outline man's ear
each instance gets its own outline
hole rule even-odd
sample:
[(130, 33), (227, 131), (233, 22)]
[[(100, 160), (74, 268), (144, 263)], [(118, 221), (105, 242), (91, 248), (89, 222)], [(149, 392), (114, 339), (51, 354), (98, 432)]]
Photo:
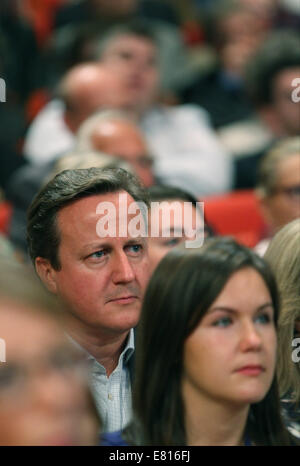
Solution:
[(66, 110), (63, 115), (63, 119), (65, 124), (71, 132), (75, 134), (78, 128), (78, 126), (69, 111)]
[(45, 258), (39, 257), (37, 257), (35, 261), (35, 267), (38, 274), (40, 278), (49, 291), (55, 294), (57, 294), (56, 272), (53, 268), (49, 260)]

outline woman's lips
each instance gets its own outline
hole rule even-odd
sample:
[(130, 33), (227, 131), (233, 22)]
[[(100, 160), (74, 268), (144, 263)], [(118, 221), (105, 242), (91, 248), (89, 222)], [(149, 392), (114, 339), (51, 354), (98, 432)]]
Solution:
[(255, 376), (259, 375), (265, 370), (262, 366), (258, 365), (247, 365), (249, 366), (244, 366), (235, 371), (241, 374), (251, 376)]

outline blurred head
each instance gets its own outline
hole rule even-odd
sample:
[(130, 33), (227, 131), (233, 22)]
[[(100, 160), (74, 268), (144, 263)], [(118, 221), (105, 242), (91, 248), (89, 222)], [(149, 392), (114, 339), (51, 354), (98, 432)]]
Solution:
[(58, 96), (65, 104), (65, 121), (71, 131), (76, 132), (81, 123), (93, 113), (100, 108), (121, 107), (127, 104), (126, 88), (118, 75), (108, 68), (97, 63), (85, 63), (73, 67), (64, 77), (60, 84), (57, 92)]
[(88, 0), (88, 2), (91, 6), (95, 14), (100, 16), (101, 18), (106, 17), (112, 19), (120, 19), (129, 16), (134, 13), (137, 7), (138, 0)]
[(212, 8), (207, 25), (207, 34), (217, 51), (224, 70), (238, 75), (242, 74), (245, 65), (249, 59), (255, 52), (257, 48), (265, 37), (267, 26), (260, 21), (261, 17), (251, 8), (244, 4), (239, 0), (221, 0)]
[(296, 219), (281, 229), (273, 238), (263, 258), (269, 263), (276, 278), (280, 293), (281, 303), (281, 312), (279, 321), (278, 342), (278, 379), (280, 390), (282, 396), (289, 394), (296, 402), (300, 402), (300, 364), (293, 361), (292, 356), (293, 349), (292, 344), (293, 338), (300, 337), (300, 291), (299, 287), (300, 279), (300, 219)]
[(294, 88), (292, 83), (294, 83), (296, 78), (300, 79), (300, 65), (297, 67), (292, 67), (286, 68), (280, 71), (274, 76), (272, 86), (272, 96), (273, 108), (281, 125), (283, 134), (293, 136), (299, 135), (300, 131), (300, 106), (298, 102), (293, 101), (291, 94)]
[(300, 35), (295, 31), (283, 30), (274, 32), (270, 34), (260, 47), (255, 55), (248, 63), (245, 75), (248, 90), (250, 97), (260, 110), (268, 114), (272, 125), (271, 129), (274, 131), (276, 136), (293, 136), (299, 134), (300, 130), (299, 109), (299, 103), (293, 101), (292, 94), (295, 89), (294, 79), (299, 78), (300, 72), (300, 51), (299, 47)]
[(276, 232), (280, 228), (294, 219), (300, 217), (300, 137), (284, 139), (277, 143), (273, 147), (264, 157), (261, 162), (258, 173), (258, 178), (257, 193), (265, 219), (272, 233)]
[[(186, 241), (191, 241), (195, 239), (196, 234), (191, 237), (186, 236), (188, 232), (186, 226), (190, 225), (195, 231), (196, 227), (203, 229), (203, 215), (202, 211), (197, 203), (197, 199), (189, 193), (184, 191), (177, 187), (162, 185), (156, 185), (148, 189), (150, 199), (149, 222), (150, 232), (148, 240), (150, 268), (152, 273), (160, 261), (171, 249)], [(204, 238), (212, 236), (212, 230), (206, 223), (204, 226)], [(184, 209), (187, 203), (191, 210)], [(157, 230), (157, 235), (150, 234)]]
[(142, 112), (152, 105), (155, 99), (158, 89), (158, 83), (159, 75), (157, 61), (157, 50), (154, 38), (149, 28), (145, 25), (132, 23), (127, 25), (119, 26), (110, 30), (106, 36), (104, 36), (99, 45), (99, 58), (101, 62), (107, 65), (119, 75), (121, 75), (127, 90), (128, 104), (128, 108), (135, 111)]
[(4, 261), (0, 261), (0, 336), (5, 342), (6, 362), (0, 362), (0, 445), (92, 445), (97, 443), (99, 423), (86, 383), (87, 373), (82, 356), (66, 337), (61, 326), (60, 305), (46, 291), (30, 270), (22, 266)]
[(137, 201), (147, 204), (147, 198), (143, 189), (135, 177), (122, 169), (111, 169), (89, 168), (88, 169), (66, 170), (60, 173), (41, 190), (32, 203), (28, 215), (28, 241), (30, 254), (38, 274), (49, 290), (61, 297), (64, 303), (68, 322), (102, 335), (121, 334), (135, 326), (138, 322), (143, 294), (149, 274), (146, 238), (140, 234), (134, 237), (129, 227), (130, 222), (139, 214), (135, 209)]
[[(278, 301), (275, 281), (265, 262), (248, 249), (227, 238), (208, 239), (200, 250), (173, 249), (160, 263), (152, 276), (145, 295), (138, 335), (136, 384), (134, 409), (145, 441), (152, 445), (184, 445), (186, 441), (185, 422), (190, 399), (243, 409), (250, 406), (247, 428), (254, 442), (274, 442), (274, 427), (279, 431), (281, 424), (278, 406), (277, 387), (274, 375), (276, 355), (276, 324), (278, 316)], [(256, 373), (250, 375), (243, 369), (251, 365), (256, 366)], [(265, 421), (274, 417), (273, 421)]]
[(129, 164), (143, 185), (147, 187), (154, 183), (154, 178), (152, 170), (153, 160), (149, 153), (145, 139), (137, 126), (126, 114), (119, 111), (103, 111), (92, 116), (83, 123), (78, 132), (76, 147), (77, 151), (95, 150), (107, 153)]

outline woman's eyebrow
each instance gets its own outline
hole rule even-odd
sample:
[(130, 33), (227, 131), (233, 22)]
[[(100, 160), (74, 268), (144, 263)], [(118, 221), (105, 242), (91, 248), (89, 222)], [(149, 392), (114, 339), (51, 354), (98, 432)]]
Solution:
[[(225, 311), (231, 313), (238, 313), (239, 311), (238, 309), (230, 308), (232, 307), (222, 306), (216, 306), (209, 310), (207, 314), (218, 311)], [(270, 307), (273, 309), (274, 307), (272, 303), (271, 302), (267, 302), (263, 304), (256, 308), (254, 312), (259, 312), (265, 309), (266, 308)]]

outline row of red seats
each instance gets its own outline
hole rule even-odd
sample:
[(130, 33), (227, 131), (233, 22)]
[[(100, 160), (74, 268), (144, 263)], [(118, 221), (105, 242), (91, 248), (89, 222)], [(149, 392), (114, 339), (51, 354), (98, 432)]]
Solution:
[[(264, 221), (260, 212), (259, 206), (253, 190), (243, 190), (239, 191), (234, 191), (225, 195), (211, 197), (204, 200), (204, 204), (205, 214), (207, 221), (215, 230), (219, 235), (228, 235), (233, 236), (236, 240), (249, 247), (255, 246), (261, 239), (264, 235), (266, 228)], [(12, 207), (7, 201), (0, 203), (0, 232), (7, 234), (12, 213)]]

